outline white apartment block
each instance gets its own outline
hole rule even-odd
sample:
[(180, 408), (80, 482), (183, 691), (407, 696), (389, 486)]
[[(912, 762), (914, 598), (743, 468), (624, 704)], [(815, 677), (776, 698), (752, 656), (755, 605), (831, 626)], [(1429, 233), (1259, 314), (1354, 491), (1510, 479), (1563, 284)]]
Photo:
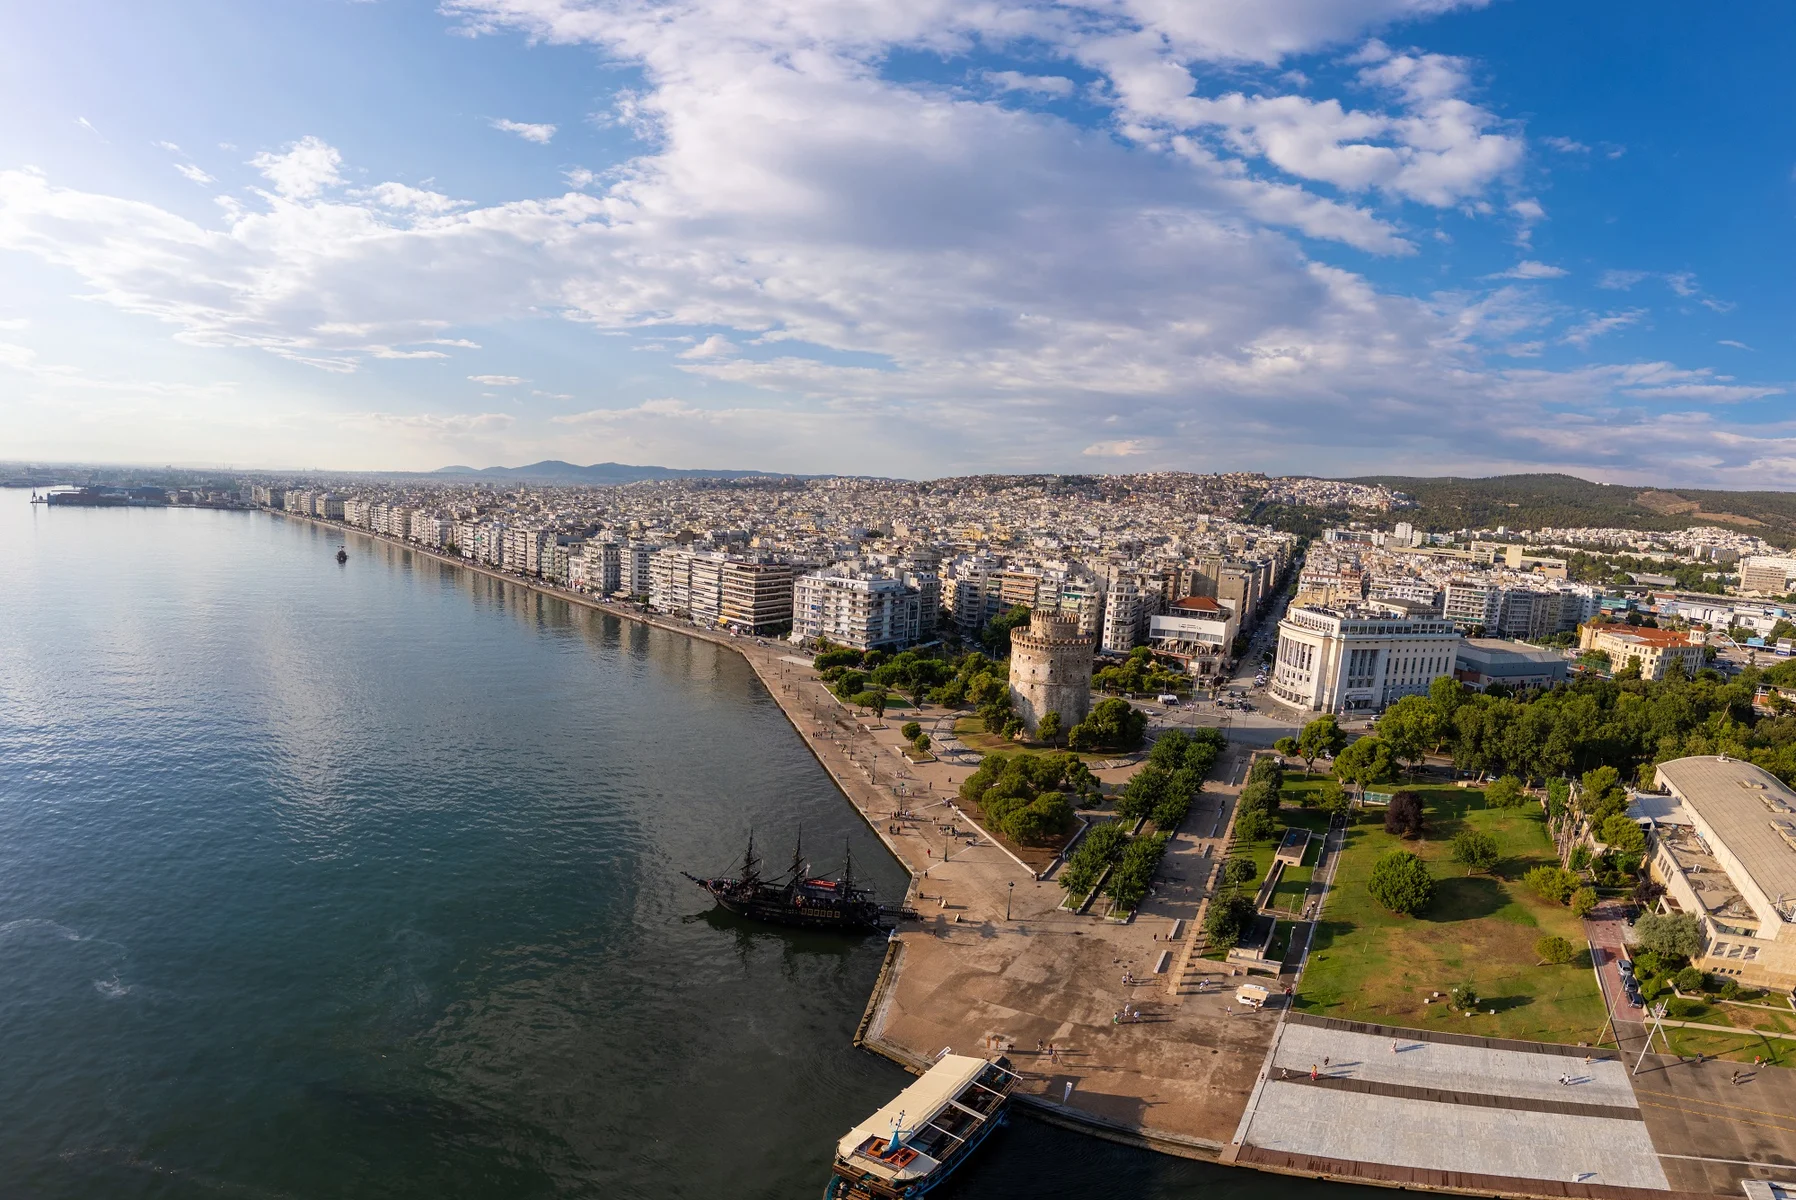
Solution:
[(844, 565), (800, 576), (794, 582), (792, 640), (823, 639), (862, 650), (906, 647), (918, 640), (921, 625), (920, 598), (916, 590), (899, 579), (862, 573)]
[(1335, 609), (1294, 605), (1279, 624), (1279, 645), (1269, 691), (1278, 702), (1310, 712), (1369, 712), (1382, 710), (1403, 696), (1426, 693), (1434, 677), (1452, 674), (1460, 638), (1450, 619), (1429, 614), (1415, 616), (1401, 603), (1369, 602)]

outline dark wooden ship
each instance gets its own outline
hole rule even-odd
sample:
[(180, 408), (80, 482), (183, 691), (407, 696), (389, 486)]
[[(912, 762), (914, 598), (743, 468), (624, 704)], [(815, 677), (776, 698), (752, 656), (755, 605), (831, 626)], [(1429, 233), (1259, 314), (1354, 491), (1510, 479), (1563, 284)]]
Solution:
[(824, 1200), (900, 1200), (926, 1195), (963, 1164), (990, 1133), (1004, 1122), (1017, 1078), (1006, 1058), (988, 1059), (944, 1053), (924, 1075), (838, 1141), (831, 1180), (824, 1191)]
[(852, 858), (846, 847), (843, 871), (836, 877), (811, 876), (799, 839), (790, 868), (780, 876), (763, 877), (752, 834), (737, 876), (703, 878), (681, 873), (712, 895), (724, 909), (750, 919), (782, 925), (867, 932), (891, 927), (891, 918), (871, 889), (855, 885), (852, 873)]

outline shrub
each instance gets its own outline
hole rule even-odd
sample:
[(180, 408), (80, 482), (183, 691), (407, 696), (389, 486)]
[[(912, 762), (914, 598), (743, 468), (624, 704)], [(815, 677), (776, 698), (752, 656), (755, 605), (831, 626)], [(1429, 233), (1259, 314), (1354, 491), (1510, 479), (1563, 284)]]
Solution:
[(1709, 1013), (1709, 1006), (1700, 1000), (1675, 997), (1666, 1004), (1667, 1016), (1676, 1019), (1686, 1020), (1698, 1018)]
[(1698, 992), (1704, 990), (1706, 979), (1704, 973), (1691, 965), (1678, 971), (1674, 977), (1674, 982), (1678, 990), (1685, 992)]
[(1549, 935), (1537, 940), (1534, 947), (1537, 957), (1543, 964), (1560, 965), (1570, 962), (1577, 952), (1571, 941), (1561, 936)]
[(1451, 844), (1451, 855), (1453, 860), (1473, 871), (1488, 872), (1499, 862), (1499, 851), (1496, 841), (1489, 834), (1473, 829), (1465, 829), (1455, 835)]
[(1741, 988), (1738, 981), (1730, 978), (1723, 981), (1716, 994), (1723, 1000), (1734, 1000), (1741, 997)]
[(1479, 995), (1470, 983), (1462, 983), (1450, 989), (1450, 999), (1453, 1006), (1461, 1011), (1468, 1012), (1475, 1010), (1479, 1002)]
[(909, 721), (902, 725), (900, 731), (901, 735), (906, 741), (913, 742), (922, 732), (920, 723), (916, 721)]
[(1368, 883), (1368, 890), (1376, 901), (1390, 912), (1408, 915), (1425, 909), (1433, 898), (1434, 882), (1421, 858), (1408, 851), (1398, 850), (1386, 854), (1374, 865)]
[(1589, 916), (1598, 904), (1597, 894), (1593, 888), (1586, 886), (1577, 888), (1569, 898), (1569, 904), (1574, 916), (1582, 919)]
[(1573, 871), (1580, 871), (1588, 867), (1591, 861), (1591, 852), (1588, 846), (1581, 843), (1572, 848), (1569, 865)]
[(1231, 857), (1224, 862), (1221, 875), (1223, 885), (1236, 885), (1250, 881), (1256, 877), (1258, 870), (1257, 865), (1248, 857)]

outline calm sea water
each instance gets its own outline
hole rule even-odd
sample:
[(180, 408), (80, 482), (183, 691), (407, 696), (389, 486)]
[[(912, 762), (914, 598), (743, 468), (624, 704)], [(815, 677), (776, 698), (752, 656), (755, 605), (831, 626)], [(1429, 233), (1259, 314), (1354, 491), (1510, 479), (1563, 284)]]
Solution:
[[(715, 647), (559, 603), (352, 534), (346, 566), (333, 560), (344, 534), (261, 514), (174, 510), (47, 510), (0, 490), (0, 1195), (53, 1198), (208, 1197), (817, 1197), (835, 1138), (908, 1081), (900, 1070), (849, 1045), (883, 953), (881, 943), (750, 927), (717, 913), (677, 872), (727, 868), (753, 826), (777, 859), (801, 822), (813, 858), (831, 866), (848, 843), (861, 873), (895, 896), (903, 879), (740, 659)], [(1346, 1191), (1184, 1163), (1016, 1120), (943, 1195), (951, 1197), (1184, 1196)]]

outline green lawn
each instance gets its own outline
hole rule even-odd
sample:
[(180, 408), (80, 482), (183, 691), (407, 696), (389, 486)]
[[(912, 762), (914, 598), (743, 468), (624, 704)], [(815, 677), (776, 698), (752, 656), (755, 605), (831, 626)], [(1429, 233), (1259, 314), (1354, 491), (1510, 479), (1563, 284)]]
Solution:
[[(953, 727), (956, 738), (969, 749), (979, 753), (1026, 754), (1044, 755), (1068, 752), (1063, 748), (1035, 742), (1019, 742), (986, 732), (983, 718), (975, 716), (957, 718)], [(1111, 752), (1091, 753), (1078, 751), (1074, 756), (1089, 763), (1103, 761), (1117, 756)]]
[[(1586, 951), (1565, 966), (1538, 966), (1532, 945), (1543, 934), (1558, 934), (1585, 948), (1581, 926), (1566, 907), (1539, 899), (1518, 883), (1529, 866), (1556, 862), (1541, 814), (1531, 809), (1502, 811), (1483, 808), (1482, 792), (1473, 789), (1421, 788), (1428, 823), (1423, 839), (1408, 843), (1383, 831), (1381, 811), (1364, 812), (1349, 829), (1345, 851), (1319, 925), (1297, 1003), (1299, 1009), (1339, 1018), (1452, 1030), (1472, 1034), (1570, 1043), (1594, 1040), (1607, 1020)], [(1371, 899), (1366, 884), (1375, 860), (1398, 847), (1416, 851), (1428, 864), (1438, 884), (1430, 910), (1415, 917), (1392, 916)], [(1467, 825), (1493, 835), (1504, 858), (1493, 876), (1472, 876), (1449, 859), (1449, 842), (1454, 833)], [(1434, 991), (1445, 993), (1458, 983), (1470, 983), (1482, 999), (1477, 1015), (1453, 1013), (1446, 1004), (1422, 1002)]]
[(1657, 1052), (1665, 1052), (1665, 1038), (1669, 1038), (1672, 1053), (1690, 1056), (1700, 1054), (1749, 1064), (1755, 1056), (1775, 1066), (1796, 1065), (1796, 1043), (1782, 1039), (1761, 1037), (1752, 1033), (1727, 1034), (1703, 1030), (1663, 1027), (1661, 1036), (1654, 1036), (1653, 1049)]

